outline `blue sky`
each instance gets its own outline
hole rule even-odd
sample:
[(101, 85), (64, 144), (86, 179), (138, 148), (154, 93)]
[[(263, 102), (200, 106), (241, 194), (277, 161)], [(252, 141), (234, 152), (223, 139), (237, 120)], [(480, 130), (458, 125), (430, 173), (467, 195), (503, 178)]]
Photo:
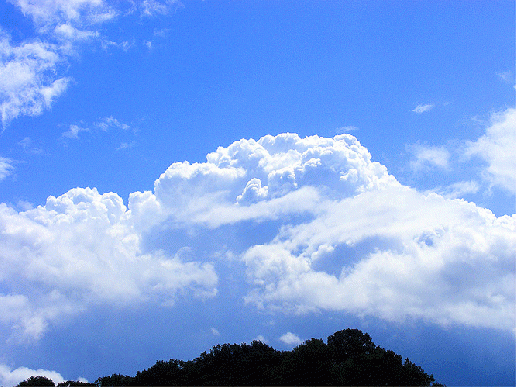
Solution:
[(208, 1), (0, 0), (0, 266), (0, 385), (12, 386), (34, 374), (49, 375), (54, 381), (88, 379), (119, 373), (132, 375), (162, 359), (191, 359), (217, 343), (261, 340), (278, 349), (290, 349), (308, 338), (323, 338), (348, 326), (368, 332), (376, 344), (409, 358), (446, 385), (515, 385), (516, 132), (515, 87), (514, 1)]

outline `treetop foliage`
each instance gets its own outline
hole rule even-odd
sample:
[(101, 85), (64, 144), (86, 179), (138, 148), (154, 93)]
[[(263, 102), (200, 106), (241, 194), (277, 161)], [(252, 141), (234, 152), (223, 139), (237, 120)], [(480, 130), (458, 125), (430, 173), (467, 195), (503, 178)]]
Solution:
[[(161, 386), (184, 385), (327, 385), (370, 386), (374, 385), (421, 386), (443, 386), (435, 381), (433, 375), (426, 374), (420, 367), (390, 350), (386, 350), (374, 344), (368, 334), (355, 329), (347, 329), (336, 332), (329, 336), (326, 343), (321, 339), (313, 338), (297, 346), (291, 351), (279, 351), (260, 341), (254, 341), (250, 344), (220, 344), (190, 361), (172, 359), (168, 361), (159, 360), (150, 368), (140, 371), (134, 376), (115, 374), (98, 378), (96, 382), (96, 386)], [(44, 378), (46, 382), (37, 385), (54, 386), (52, 381), (43, 377), (32, 377), (17, 386), (35, 386), (36, 378)], [(59, 387), (74, 386), (87, 385), (79, 382), (59, 383)]]

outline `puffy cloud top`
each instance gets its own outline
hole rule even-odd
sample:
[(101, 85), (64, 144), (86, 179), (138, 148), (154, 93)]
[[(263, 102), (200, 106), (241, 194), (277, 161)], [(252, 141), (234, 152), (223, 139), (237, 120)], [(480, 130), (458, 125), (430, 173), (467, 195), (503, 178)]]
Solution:
[(359, 142), (355, 137), (345, 134), (330, 138), (323, 138), (313, 136), (302, 139), (296, 134), (285, 133), (275, 137), (268, 135), (258, 140), (242, 140), (235, 142), (227, 148), (219, 147), (217, 151), (209, 154), (205, 163), (190, 164), (186, 162), (173, 164), (167, 170), (155, 183), (155, 192), (159, 200), (179, 211), (200, 205), (199, 201), (246, 205), (282, 197), (304, 187), (313, 187), (326, 197), (335, 199), (347, 197), (373, 189), (379, 189), (396, 183), (394, 178), (387, 173), (387, 169), (378, 163), (371, 162), (371, 155)]
[(73, 316), (100, 305), (126, 305), (147, 302), (170, 306), (182, 299), (178, 296), (215, 297), (227, 261), (238, 262), (240, 270), (230, 273), (243, 278), (245, 301), (259, 308), (297, 313), (325, 310), (341, 311), (399, 321), (409, 318), (419, 318), (442, 325), (455, 324), (510, 330), (514, 328), (516, 236), (516, 215), (500, 217), (472, 203), (419, 192), (399, 184), (381, 164), (372, 161), (369, 152), (351, 135), (341, 135), (331, 138), (312, 137), (302, 138), (295, 134), (283, 134), (254, 140), (241, 140), (209, 154), (205, 163), (174, 162), (156, 181), (154, 191), (131, 193), (127, 204), (115, 193), (100, 194), (96, 189), (77, 188), (57, 197), (50, 196), (45, 205), (21, 213), (0, 204), (0, 281), (6, 293), (0, 293), (1, 321), (15, 336), (39, 338), (60, 315)]

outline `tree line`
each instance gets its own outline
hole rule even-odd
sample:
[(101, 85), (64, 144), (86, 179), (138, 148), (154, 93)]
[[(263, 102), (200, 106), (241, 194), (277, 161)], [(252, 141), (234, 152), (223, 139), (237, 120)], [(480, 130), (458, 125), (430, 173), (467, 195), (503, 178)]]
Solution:
[[(135, 376), (117, 374), (101, 377), (93, 384), (69, 381), (58, 385), (58, 387), (91, 386), (158, 386), (191, 385), (302, 385), (392, 386), (444, 386), (435, 382), (434, 376), (426, 374), (421, 367), (393, 352), (375, 345), (368, 334), (356, 329), (347, 329), (336, 332), (328, 337), (326, 343), (321, 339), (310, 339), (290, 351), (279, 351), (260, 341), (254, 341), (250, 344), (228, 344), (216, 345), (208, 352), (204, 352), (197, 358), (187, 361), (172, 359), (167, 361), (159, 360), (150, 368), (137, 372)], [(56, 386), (51, 380), (43, 377), (31, 377), (46, 379), (45, 384), (41, 384), (42, 379), (22, 381), (17, 387), (40, 385)]]

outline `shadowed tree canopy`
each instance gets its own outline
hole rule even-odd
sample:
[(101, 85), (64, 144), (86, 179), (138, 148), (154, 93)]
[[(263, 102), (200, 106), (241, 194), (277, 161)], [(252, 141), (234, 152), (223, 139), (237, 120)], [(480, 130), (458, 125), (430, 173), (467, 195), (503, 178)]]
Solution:
[(50, 379), (44, 376), (32, 376), (26, 380), (19, 383), (18, 385), (19, 387), (28, 386), (50, 386), (55, 387), (55, 383)]
[[(434, 376), (425, 373), (422, 368), (390, 350), (386, 350), (374, 344), (370, 336), (356, 329), (345, 329), (329, 336), (326, 343), (321, 339), (310, 339), (290, 351), (279, 351), (259, 341), (254, 341), (250, 344), (219, 344), (191, 361), (184, 361), (172, 359), (168, 361), (158, 360), (155, 365), (132, 376), (116, 374), (98, 378), (96, 384), (103, 387), (112, 386), (161, 386), (184, 385), (337, 385), (360, 386), (368, 385), (427, 386), (443, 386), (435, 382)], [(35, 385), (32, 377), (18, 386)], [(47, 383), (38, 385), (54, 385), (52, 381), (45, 378)]]

